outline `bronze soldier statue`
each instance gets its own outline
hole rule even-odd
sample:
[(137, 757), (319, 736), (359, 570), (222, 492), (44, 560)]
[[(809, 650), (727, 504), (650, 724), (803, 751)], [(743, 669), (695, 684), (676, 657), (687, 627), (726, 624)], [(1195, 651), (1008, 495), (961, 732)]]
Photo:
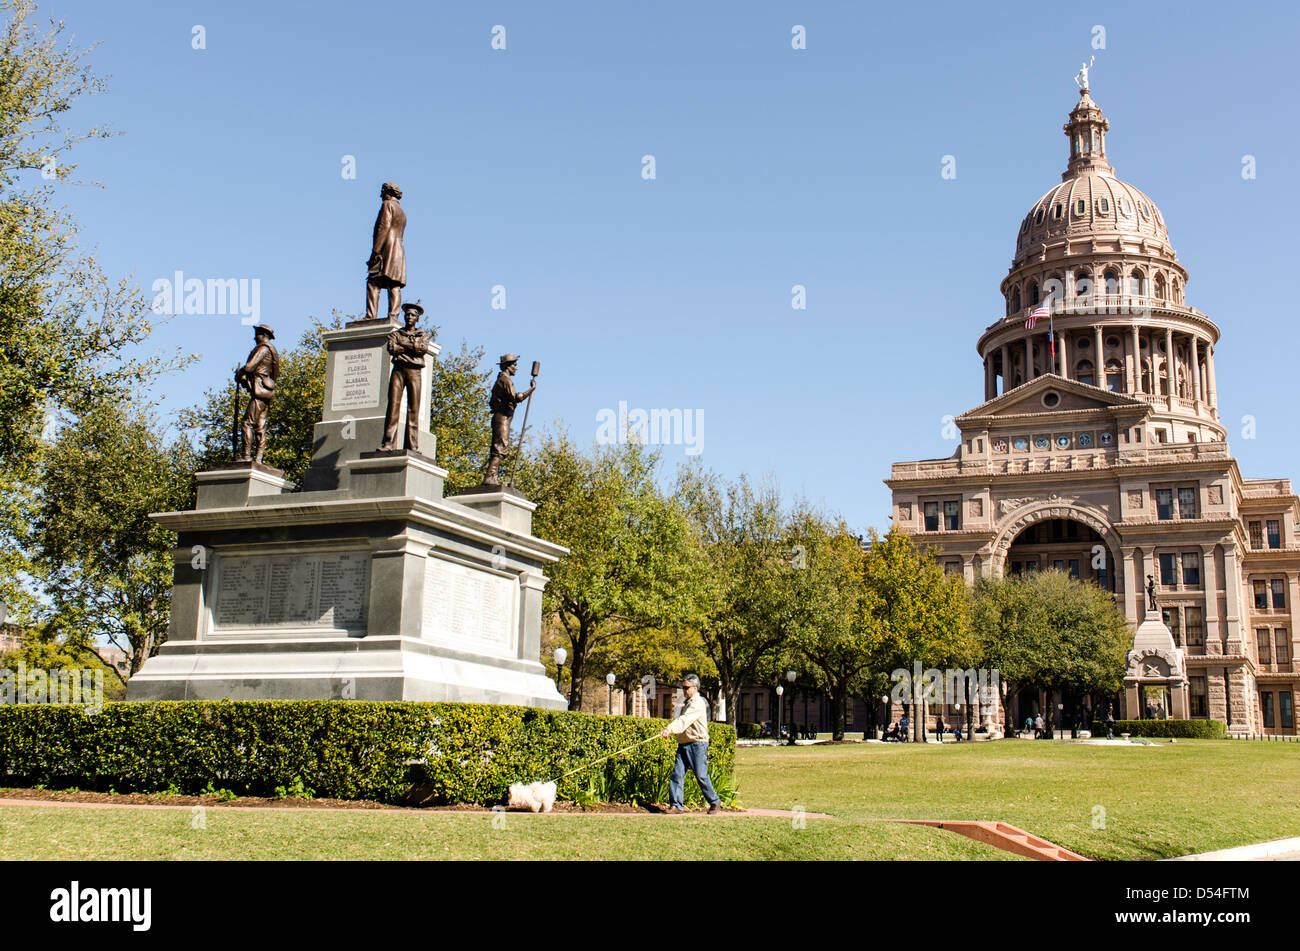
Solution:
[(518, 355), (505, 353), (499, 360), (500, 371), (492, 391), (489, 402), (492, 413), (492, 440), (489, 458), (482, 485), (499, 485), (498, 471), (500, 464), (508, 453), (511, 423), (515, 408), (532, 394), (536, 386), (535, 380), (529, 389), (521, 393), (515, 391), (511, 377), (518, 371)]
[(1148, 610), (1153, 611), (1157, 609), (1156, 598), (1156, 589), (1155, 580), (1153, 575), (1147, 575), (1148, 582), (1147, 586)]
[(394, 331), (388, 336), (387, 348), (392, 357), (392, 371), (390, 376), (384, 438), (380, 447), (381, 451), (394, 450), (404, 392), (406, 397), (407, 417), (404, 449), (418, 453), (418, 433), (421, 392), (421, 375), (431, 343), (429, 336), (416, 328), (416, 323), (424, 311), (418, 302), (403, 305), (405, 326)]
[(399, 203), (402, 193), (397, 184), (385, 183), (381, 189), (382, 204), (374, 226), (372, 252), (368, 260), (367, 295), (365, 319), (376, 320), (381, 290), (387, 288), (389, 297), (389, 322), (397, 323), (401, 305), (401, 289), (406, 285), (406, 262), (404, 248), (404, 231), (406, 224), (406, 215)]
[(236, 368), (235, 380), (249, 392), (249, 401), (242, 419), (242, 450), (239, 461), (249, 461), (251, 449), (256, 436), (255, 463), (262, 464), (266, 424), (270, 406), (274, 398), (279, 368), (279, 353), (270, 341), (275, 337), (272, 328), (264, 324), (254, 327), (255, 345), (243, 366)]

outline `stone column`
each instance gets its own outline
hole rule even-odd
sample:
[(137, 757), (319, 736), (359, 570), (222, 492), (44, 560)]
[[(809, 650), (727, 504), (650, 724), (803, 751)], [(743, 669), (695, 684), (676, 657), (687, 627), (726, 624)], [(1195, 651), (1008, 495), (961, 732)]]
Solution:
[(986, 401), (996, 395), (995, 388), (996, 384), (994, 374), (993, 360), (991, 354), (985, 357), (985, 386), (984, 397)]
[(1205, 365), (1209, 370), (1209, 379), (1210, 383), (1209, 402), (1214, 408), (1218, 409), (1218, 386), (1214, 385), (1214, 348), (1206, 345), (1205, 350)]
[(1191, 361), (1191, 374), (1193, 382), (1193, 398), (1199, 404), (1203, 399), (1201, 375), (1201, 364), (1199, 354), (1199, 338), (1192, 336), (1190, 345)]
[(1002, 375), (1003, 379), (1002, 388), (1002, 393), (1006, 393), (1011, 387), (1011, 370), (1009, 346), (1005, 342), (1000, 349), (1002, 365)]
[(1060, 375), (1067, 379), (1071, 379), (1070, 367), (1068, 354), (1066, 334), (1063, 331), (1059, 336), (1059, 348), (1061, 372)]
[(1122, 559), (1122, 573), (1121, 580), (1123, 585), (1124, 607), (1125, 616), (1135, 623), (1140, 623), (1145, 611), (1139, 613), (1136, 602), (1136, 594), (1134, 581), (1135, 573), (1135, 564), (1134, 549), (1131, 545), (1121, 549)]
[(1240, 599), (1241, 575), (1235, 544), (1225, 544), (1225, 587), (1227, 596), (1226, 601), (1227, 617), (1226, 642), (1224, 646), (1224, 653), (1231, 654), (1241, 653), (1242, 647)]
[(965, 582), (969, 585), (973, 585), (976, 581), (973, 559), (973, 555), (962, 555), (963, 575)]
[(1097, 324), (1094, 328), (1094, 383), (1104, 389), (1107, 387), (1103, 343), (1103, 330), (1101, 325)]
[(1026, 371), (1029, 379), (1034, 379), (1039, 375), (1038, 370), (1038, 359), (1034, 356), (1033, 347), (1034, 335), (1031, 333), (1025, 333), (1024, 342), (1026, 357)]
[(1173, 332), (1172, 328), (1166, 328), (1165, 337), (1166, 365), (1166, 377), (1169, 409), (1173, 408), (1177, 391), (1176, 386), (1176, 358), (1174, 349)]
[(1132, 363), (1131, 369), (1132, 377), (1131, 394), (1141, 394), (1142, 388), (1140, 358), (1140, 341), (1138, 328), (1135, 323), (1131, 329)]
[[(1218, 588), (1217, 569), (1214, 553), (1216, 549), (1212, 546), (1202, 546), (1202, 565), (1205, 595), (1204, 619), (1205, 623), (1206, 654), (1217, 653), (1219, 646), (1222, 642), (1219, 630), (1218, 603), (1217, 604)], [(1214, 649), (1210, 649), (1213, 643)]]

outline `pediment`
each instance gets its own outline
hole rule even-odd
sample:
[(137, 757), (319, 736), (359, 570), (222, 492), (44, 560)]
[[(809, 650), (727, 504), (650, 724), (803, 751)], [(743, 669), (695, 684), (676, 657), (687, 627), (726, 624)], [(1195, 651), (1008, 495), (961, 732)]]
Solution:
[(1089, 411), (1103, 412), (1107, 415), (1145, 416), (1150, 410), (1150, 406), (1142, 401), (1097, 387), (1066, 379), (1054, 374), (1045, 374), (996, 397), (956, 417), (956, 422), (963, 427), (977, 423), (990, 424), (1002, 419), (1023, 418), (1027, 416), (1053, 416), (1065, 413), (1076, 414)]

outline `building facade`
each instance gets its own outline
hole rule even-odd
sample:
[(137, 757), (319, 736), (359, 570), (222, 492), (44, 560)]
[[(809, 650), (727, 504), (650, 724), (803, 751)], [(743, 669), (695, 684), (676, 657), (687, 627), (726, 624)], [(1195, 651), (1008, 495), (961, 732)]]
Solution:
[[(1137, 719), (1155, 706), (1169, 714), (1223, 720), (1231, 733), (1296, 733), (1297, 676), (1293, 664), (1300, 576), (1299, 501), (1287, 479), (1246, 479), (1232, 456), (1219, 414), (1215, 359), (1221, 331), (1210, 318), (1185, 302), (1188, 273), (1177, 259), (1161, 211), (1143, 192), (1117, 178), (1106, 157), (1107, 120), (1085, 87), (1065, 126), (1070, 158), (1061, 182), (1036, 201), (1020, 226), (1010, 270), (1000, 285), (1006, 312), (979, 336), (984, 402), (956, 418), (960, 446), (950, 458), (895, 463), (890, 478), (894, 523), (972, 583), (980, 576), (1058, 568), (1108, 589), (1140, 636), (1130, 659), (1120, 713)], [(1147, 578), (1154, 580), (1158, 614), (1147, 616)], [(1154, 646), (1162, 624), (1169, 631), (1166, 647)]]

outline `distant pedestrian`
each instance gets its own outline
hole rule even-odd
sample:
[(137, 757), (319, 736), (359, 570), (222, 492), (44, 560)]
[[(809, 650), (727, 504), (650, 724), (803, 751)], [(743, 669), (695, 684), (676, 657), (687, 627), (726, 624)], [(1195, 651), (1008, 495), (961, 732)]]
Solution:
[(1108, 711), (1107, 722), (1107, 739), (1113, 739), (1113, 729), (1115, 720), (1113, 710)]
[(1024, 734), (1030, 734), (1033, 730), (1034, 724), (1032, 716), (1026, 715), (1024, 726)]
[(907, 742), (909, 738), (910, 721), (908, 716), (904, 714), (899, 723), (902, 742)]
[(941, 717), (937, 717), (936, 730), (936, 736), (939, 743), (943, 743), (943, 735), (945, 731), (945, 726), (944, 722)]
[(1034, 718), (1035, 739), (1045, 737), (1045, 722), (1041, 713)]
[(685, 774), (688, 768), (694, 774), (709, 805), (709, 814), (720, 813), (720, 798), (709, 780), (707, 760), (709, 740), (707, 703), (699, 694), (700, 679), (694, 673), (686, 675), (681, 684), (686, 700), (680, 715), (661, 731), (661, 737), (676, 736), (678, 744), (676, 758), (670, 780), (670, 813), (683, 813), (684, 787)]

